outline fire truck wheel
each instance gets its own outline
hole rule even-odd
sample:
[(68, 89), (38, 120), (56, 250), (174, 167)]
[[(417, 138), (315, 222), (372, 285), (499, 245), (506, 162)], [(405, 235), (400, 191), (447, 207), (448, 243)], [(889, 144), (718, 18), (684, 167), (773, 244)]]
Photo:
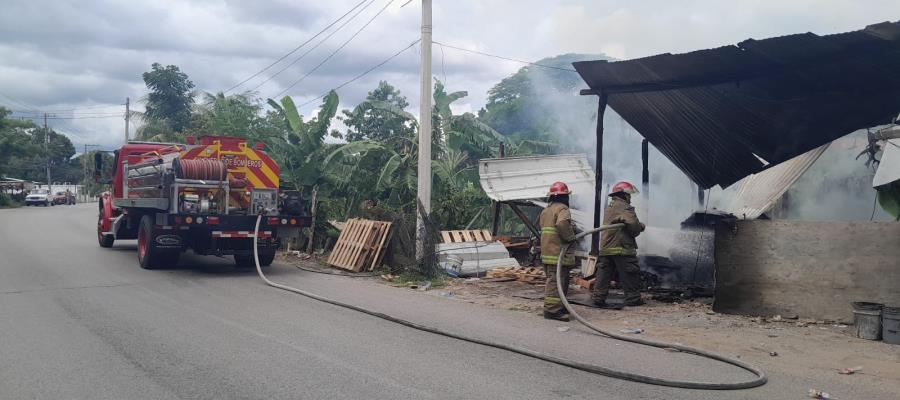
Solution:
[(266, 267), (270, 266), (273, 262), (275, 257), (274, 253), (270, 254), (260, 254), (259, 257), (260, 264), (262, 267)]
[[(233, 255), (236, 267), (241, 268), (255, 268), (255, 263), (252, 255)], [(275, 254), (260, 254), (259, 256), (260, 266), (267, 267), (271, 265), (274, 260)]]
[(157, 236), (153, 231), (153, 220), (149, 215), (145, 215), (141, 219), (138, 232), (138, 258), (140, 266), (145, 269), (156, 269), (164, 267), (173, 267), (177, 263), (180, 253), (176, 251), (158, 249), (155, 245)]
[(104, 248), (108, 248), (112, 247), (115, 239), (112, 235), (103, 235), (100, 221), (103, 217), (103, 214), (100, 214), (98, 218), (97, 231), (97, 236), (99, 245)]

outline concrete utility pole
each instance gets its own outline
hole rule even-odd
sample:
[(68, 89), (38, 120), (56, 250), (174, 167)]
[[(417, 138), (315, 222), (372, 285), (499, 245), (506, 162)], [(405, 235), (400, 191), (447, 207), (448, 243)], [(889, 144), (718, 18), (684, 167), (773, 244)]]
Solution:
[(130, 108), (130, 100), (127, 96), (126, 98), (125, 107), (125, 142), (126, 144), (129, 140), (129, 130)]
[(421, 75), (420, 98), (419, 138), (418, 151), (417, 192), (418, 206), (424, 208), (417, 213), (416, 256), (418, 260), (423, 259), (425, 250), (424, 245), (427, 232), (421, 213), (430, 214), (431, 210), (431, 195), (432, 183), (431, 160), (432, 124), (432, 28), (432, 0), (422, 0), (421, 41)]
[(48, 126), (48, 113), (43, 113), (44, 121), (45, 145), (45, 150), (47, 154), (46, 165), (46, 171), (47, 183), (48, 195), (52, 194), (51, 177), (51, 167), (50, 169), (51, 162), (51, 158), (49, 146), (50, 142), (50, 132)]

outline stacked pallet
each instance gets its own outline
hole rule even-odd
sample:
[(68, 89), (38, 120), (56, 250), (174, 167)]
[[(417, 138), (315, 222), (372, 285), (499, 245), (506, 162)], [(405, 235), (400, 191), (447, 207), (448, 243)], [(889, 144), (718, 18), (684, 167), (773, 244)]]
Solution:
[(490, 232), (484, 229), (478, 230), (459, 230), (441, 231), (442, 243), (455, 243), (464, 242), (487, 241), (487, 242), (492, 241), (492, 238)]
[(533, 267), (506, 267), (504, 268), (496, 268), (489, 271), (487, 275), (488, 278), (502, 278), (507, 277), (514, 278), (518, 281), (533, 284), (542, 284), (546, 282), (546, 277), (543, 268)]
[(326, 264), (356, 272), (367, 270), (371, 271), (378, 265), (383, 257), (383, 250), (389, 241), (391, 232), (391, 223), (387, 222), (359, 219), (349, 219), (341, 233), (328, 259)]

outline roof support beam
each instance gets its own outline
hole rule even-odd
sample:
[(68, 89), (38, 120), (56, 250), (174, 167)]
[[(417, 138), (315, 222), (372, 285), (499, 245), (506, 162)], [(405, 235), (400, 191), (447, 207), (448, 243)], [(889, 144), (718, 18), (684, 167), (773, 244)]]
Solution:
[[(606, 93), (600, 90), (588, 89), (580, 91), (580, 95), (598, 95), (597, 125), (596, 125), (595, 172), (594, 214), (593, 217), (593, 227), (599, 227), (601, 224), (601, 215), (605, 201), (601, 197), (603, 192), (602, 187), (603, 142), (604, 126), (603, 120), (608, 100)], [(596, 257), (599, 253), (600, 243), (600, 231), (592, 233), (591, 240), (590, 254)]]

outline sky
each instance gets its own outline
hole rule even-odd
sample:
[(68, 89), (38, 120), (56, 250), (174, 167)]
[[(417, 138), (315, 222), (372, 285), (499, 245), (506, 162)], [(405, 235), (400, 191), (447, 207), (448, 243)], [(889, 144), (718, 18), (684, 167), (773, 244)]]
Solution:
[[(178, 65), (202, 91), (217, 92), (228, 89), (277, 60), (358, 4), (362, 0), (222, 0), (88, 1), (4, 0), (0, 14), (0, 105), (19, 111), (16, 116), (35, 116), (48, 111), (57, 117), (48, 121), (53, 128), (68, 135), (80, 152), (84, 144), (95, 144), (106, 150), (119, 146), (124, 138), (124, 101), (127, 96), (138, 111), (147, 92), (141, 77), (153, 62)], [(623, 60), (669, 52), (676, 53), (733, 44), (752, 37), (758, 39), (795, 33), (830, 34), (860, 29), (870, 24), (899, 19), (900, 2), (888, 0), (834, 1), (828, 0), (690, 1), (434, 0), (433, 41), (522, 60), (534, 60), (565, 53), (605, 54)], [(262, 98), (274, 97), (306, 74), (310, 75), (286, 91), (300, 105), (372, 68), (420, 37), (420, 0), (370, 0), (354, 10), (360, 13), (326, 41), (275, 77), (263, 82), (329, 34), (330, 30), (274, 67), (234, 90), (254, 90)], [(435, 45), (433, 49), (433, 75), (446, 83), (449, 91), (466, 90), (470, 95), (454, 104), (454, 112), (478, 111), (485, 103), (488, 89), (523, 65)], [(351, 108), (384, 79), (406, 94), (415, 115), (419, 101), (420, 47), (416, 45), (367, 75), (339, 89), (342, 108)], [(383, 12), (332, 58), (312, 73), (313, 68), (384, 8)], [(314, 101), (300, 110), (310, 116), (318, 102)]]

